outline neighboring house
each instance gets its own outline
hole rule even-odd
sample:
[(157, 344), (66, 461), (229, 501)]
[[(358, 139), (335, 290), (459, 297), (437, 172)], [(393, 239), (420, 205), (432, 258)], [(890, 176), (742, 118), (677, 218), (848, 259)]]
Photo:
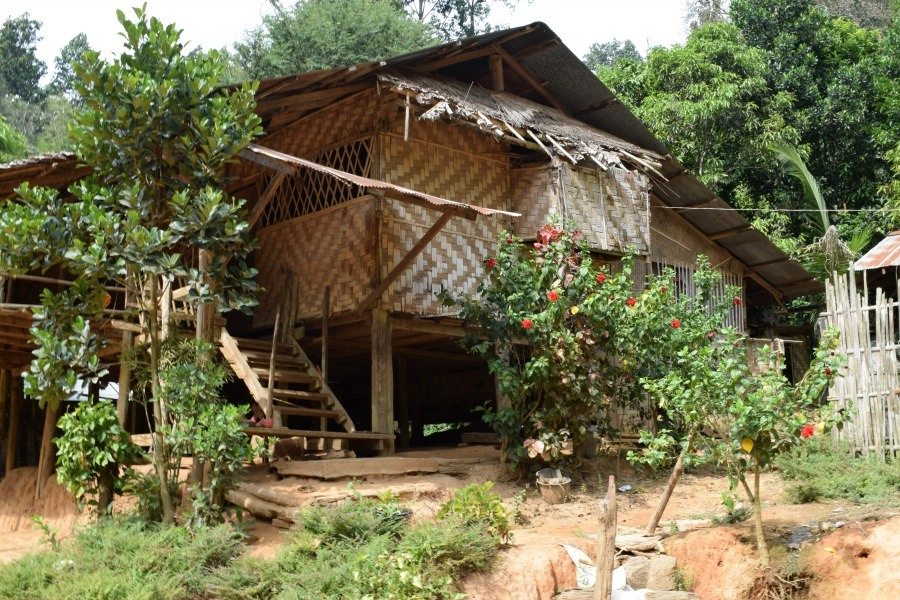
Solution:
[[(266, 133), (232, 170), (230, 192), (249, 201), (250, 219), (261, 241), (255, 260), (265, 292), (251, 320), (229, 317), (220, 339), (224, 353), (262, 412), (270, 410), (290, 429), (275, 430), (286, 437), (295, 433), (311, 444), (320, 439), (348, 439), (358, 449), (392, 450), (396, 423), (401, 447), (420, 439), (424, 425), (477, 420), (473, 408), (494, 399), (494, 384), (482, 361), (463, 352), (457, 341), (465, 329), (437, 293), (472, 294), (485, 276), (484, 265), (501, 230), (512, 230), (528, 241), (554, 213), (583, 231), (594, 254), (614, 266), (629, 247), (640, 255), (634, 284), (639, 288), (646, 273), (675, 267), (680, 291), (690, 294), (695, 257), (705, 253), (727, 283), (740, 286), (745, 302), (728, 316), (732, 325), (747, 330), (746, 307), (769, 305), (822, 289), (804, 269), (778, 249), (735, 210), (708, 210), (730, 207), (690, 174), (545, 24), (537, 23), (446, 44), (389, 60), (263, 81), (256, 97)], [(20, 181), (63, 188), (84, 173), (71, 155), (54, 155), (0, 166), (0, 199), (9, 198)], [(27, 365), (28, 346), (0, 335), (0, 367), (16, 370)], [(16, 281), (11, 302), (37, 302), (33, 281)], [(279, 362), (274, 375), (268, 368), (276, 320)], [(274, 408), (268, 409), (268, 376), (275, 377)]]

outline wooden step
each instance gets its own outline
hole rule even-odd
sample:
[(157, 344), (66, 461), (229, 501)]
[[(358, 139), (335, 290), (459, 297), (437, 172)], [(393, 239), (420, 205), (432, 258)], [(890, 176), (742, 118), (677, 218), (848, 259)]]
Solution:
[(345, 432), (347, 431), (327, 431), (297, 430), (280, 427), (267, 428), (263, 427), (245, 427), (244, 432), (249, 435), (284, 437), (300, 437), (311, 438), (344, 439), (383, 440), (390, 440), (394, 437), (392, 434), (361, 431)]
[[(273, 373), (274, 380), (278, 382), (307, 384), (314, 383), (318, 381), (316, 377), (304, 371), (276, 369)], [(261, 381), (268, 381), (269, 371), (268, 367), (252, 367), (252, 370), (259, 376)]]
[(320, 392), (301, 390), (295, 390), (279, 388), (273, 388), (273, 397), (276, 401), (280, 399), (284, 400), (297, 401), (328, 402), (332, 399), (328, 394)]
[(335, 410), (296, 406), (276, 405), (273, 409), (283, 415), (293, 416), (316, 417), (335, 419), (339, 423), (345, 418), (342, 412)]
[[(246, 338), (234, 338), (241, 350), (252, 350), (263, 351), (268, 353), (271, 352), (272, 345), (271, 340)], [(293, 354), (293, 349), (291, 345), (283, 343), (279, 343), (277, 348), (279, 353), (283, 353), (289, 355)]]
[[(309, 366), (307, 363), (293, 356), (287, 356), (277, 355), (275, 362), (276, 368), (287, 368), (295, 370), (305, 371)], [(245, 354), (248, 363), (253, 366), (261, 366), (268, 368), (270, 361), (270, 357), (268, 354), (264, 357), (252, 357)]]

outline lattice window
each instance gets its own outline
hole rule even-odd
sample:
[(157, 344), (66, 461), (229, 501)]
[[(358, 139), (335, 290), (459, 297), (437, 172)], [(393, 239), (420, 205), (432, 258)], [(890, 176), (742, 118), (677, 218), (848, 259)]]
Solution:
[[(722, 299), (728, 288), (732, 286), (739, 288), (739, 296), (742, 301), (739, 305), (732, 305), (722, 325), (733, 327), (739, 331), (746, 331), (746, 309), (744, 301), (744, 289), (741, 276), (727, 271), (719, 271), (721, 278), (712, 294), (715, 299)], [(675, 271), (675, 290), (677, 295), (686, 294), (692, 296), (697, 292), (694, 280), (694, 268), (690, 266), (669, 265), (658, 262), (652, 262), (652, 274), (661, 275), (667, 267)]]
[[(308, 214), (313, 213), (362, 196), (364, 192), (360, 187), (346, 184), (328, 175), (307, 169), (301, 169), (295, 176), (285, 179), (261, 217), (260, 226), (264, 228)], [(370, 176), (372, 138), (366, 138), (331, 150), (312, 158), (314, 162), (357, 175)], [(273, 176), (259, 179), (259, 193), (266, 189)]]

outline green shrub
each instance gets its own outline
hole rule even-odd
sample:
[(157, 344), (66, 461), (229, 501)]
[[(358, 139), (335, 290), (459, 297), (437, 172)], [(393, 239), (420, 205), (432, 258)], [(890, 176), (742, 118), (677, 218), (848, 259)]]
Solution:
[(826, 436), (816, 436), (796, 450), (777, 459), (775, 464), (785, 478), (792, 483), (786, 491), (791, 502), (810, 502), (819, 499), (844, 499), (859, 503), (870, 503), (888, 506), (900, 506), (900, 460), (881, 461), (876, 457), (859, 457), (846, 445), (836, 443)]
[(208, 582), (209, 573), (230, 563), (244, 549), (240, 537), (231, 527), (200, 528), (193, 532), (181, 527), (149, 527), (137, 521), (108, 519), (80, 531), (57, 552), (49, 551), (29, 556), (17, 562), (0, 566), (0, 599), (117, 599), (125, 598), (143, 600), (194, 598), (201, 595)]
[(305, 544), (310, 543), (307, 534), (311, 534), (322, 543), (326, 544), (343, 541), (362, 542), (379, 535), (398, 535), (402, 526), (410, 514), (408, 510), (393, 501), (384, 502), (358, 497), (335, 506), (310, 506), (301, 510), (298, 515), (298, 529), (296, 533)]
[(420, 564), (432, 564), (449, 573), (485, 571), (493, 562), (499, 545), (498, 539), (479, 524), (472, 525), (451, 517), (440, 522), (424, 521), (413, 525), (404, 535), (396, 548), (399, 553), (409, 555)]
[(510, 536), (509, 511), (504, 505), (499, 495), (491, 491), (494, 483), (489, 481), (482, 484), (471, 484), (455, 491), (451, 499), (440, 508), (437, 514), (439, 521), (450, 517), (457, 518), (468, 524), (480, 524), (486, 527), (489, 532), (504, 542), (508, 541)]

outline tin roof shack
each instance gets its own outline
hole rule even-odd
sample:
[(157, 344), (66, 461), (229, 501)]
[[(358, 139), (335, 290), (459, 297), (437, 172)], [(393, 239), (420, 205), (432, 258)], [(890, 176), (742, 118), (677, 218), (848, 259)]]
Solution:
[[(693, 209), (731, 208), (687, 172), (546, 25), (537, 23), (447, 44), (389, 60), (262, 81), (256, 99), (266, 132), (232, 170), (230, 192), (249, 200), (250, 220), (261, 241), (255, 259), (265, 291), (251, 320), (229, 317), (219, 336), (220, 347), (260, 412), (273, 417), (277, 427), (258, 432), (303, 438), (306, 450), (353, 444), (356, 450), (392, 451), (396, 430), (400, 447), (421, 438), (426, 425), (477, 421), (472, 409), (494, 399), (494, 384), (483, 363), (459, 349), (458, 339), (466, 329), (438, 299), (439, 291), (472, 294), (485, 274), (483, 265), (500, 231), (510, 228), (527, 239), (554, 213), (576, 224), (597, 254), (613, 264), (631, 246), (644, 257), (634, 285), (641, 286), (643, 273), (670, 265), (678, 270), (680, 292), (691, 293), (695, 257), (703, 252), (725, 276), (725, 282), (739, 285), (746, 302), (728, 317), (737, 327), (746, 327), (746, 306), (772, 303), (821, 289), (818, 283), (736, 212)], [(58, 155), (0, 167), (0, 198), (13, 198), (15, 184), (24, 180), (63, 188), (83, 174), (71, 155)], [(22, 369), (27, 360), (4, 363), (6, 369)], [(175, 306), (186, 290), (172, 291)]]

